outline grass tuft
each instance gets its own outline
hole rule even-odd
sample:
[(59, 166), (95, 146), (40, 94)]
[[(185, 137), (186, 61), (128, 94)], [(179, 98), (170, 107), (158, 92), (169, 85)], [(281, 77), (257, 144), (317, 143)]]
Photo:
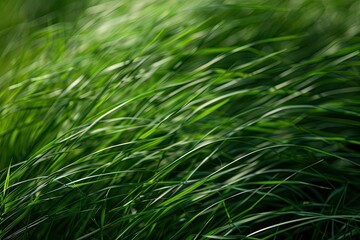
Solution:
[(360, 49), (360, 2), (347, 0), (312, 1), (308, 0), (291, 1), (257, 0), (236, 1), (190, 0), (157, 1), (151, 0), (134, 1), (88, 0), (81, 4), (63, 0), (58, 5), (39, 0), (30, 5), (17, 1), (12, 5), (0, 2), (0, 11), (5, 20), (0, 25), (0, 176), (1, 199), (0, 210), (0, 239), (358, 239), (360, 234), (359, 182), (360, 178)]

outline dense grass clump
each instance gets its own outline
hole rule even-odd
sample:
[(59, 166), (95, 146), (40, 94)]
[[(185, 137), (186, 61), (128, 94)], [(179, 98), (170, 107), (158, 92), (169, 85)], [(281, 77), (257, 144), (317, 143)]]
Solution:
[(360, 239), (360, 15), (360, 2), (351, 0), (305, 0), (287, 1), (265, 0), (198, 0), (84, 1), (80, 4), (64, 0), (58, 5), (35, 0), (33, 5), (16, 1), (11, 5), (4, 3), (0, 4), (4, 18), (0, 31), (0, 189), (0, 239)]

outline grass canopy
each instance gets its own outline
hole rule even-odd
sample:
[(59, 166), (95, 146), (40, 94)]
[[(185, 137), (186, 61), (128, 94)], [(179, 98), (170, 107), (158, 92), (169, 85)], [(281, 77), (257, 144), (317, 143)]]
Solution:
[(360, 23), (360, 2), (349, 0), (302, 0), (290, 1), (262, 0), (156, 0), (111, 0), (61, 1), (53, 4), (39, 0), (29, 5), (26, 1), (0, 2), (0, 12), (4, 19), (0, 27), (0, 239), (309, 239), (360, 239)]

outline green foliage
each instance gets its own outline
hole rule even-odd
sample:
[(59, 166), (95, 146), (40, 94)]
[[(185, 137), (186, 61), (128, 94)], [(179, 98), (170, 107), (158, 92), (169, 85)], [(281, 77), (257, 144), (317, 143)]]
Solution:
[(0, 82), (0, 172), (1, 181), (0, 239), (358, 239), (360, 234), (359, 182), (360, 178), (360, 70), (360, 1), (325, 1), (303, 0), (295, 1), (255, 0), (239, 1), (231, 0), (107, 1), (83, 1), (82, 5), (63, 0), (61, 6), (43, 1), (35, 1), (33, 7), (16, 0), (13, 5), (0, 4), (6, 22), (1, 25)]

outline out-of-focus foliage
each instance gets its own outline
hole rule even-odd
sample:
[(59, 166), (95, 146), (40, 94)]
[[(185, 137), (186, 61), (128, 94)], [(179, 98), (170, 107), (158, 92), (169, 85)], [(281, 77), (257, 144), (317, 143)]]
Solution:
[(0, 89), (0, 173), (1, 179), (0, 238), (7, 239), (303, 239), (357, 239), (360, 235), (359, 181), (360, 109), (360, 1), (270, 0), (223, 1), (207, 0), (165, 0), (115, 1), (0, 1), (0, 10), (5, 20), (1, 22)]

